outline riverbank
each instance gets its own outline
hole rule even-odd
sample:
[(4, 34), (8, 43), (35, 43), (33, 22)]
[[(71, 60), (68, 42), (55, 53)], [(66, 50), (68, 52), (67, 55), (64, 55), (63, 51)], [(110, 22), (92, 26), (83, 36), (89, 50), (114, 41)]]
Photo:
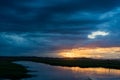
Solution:
[(20, 79), (31, 77), (31, 75), (27, 74), (29, 72), (25, 67), (18, 64), (7, 61), (0, 61), (0, 80), (2, 79), (2, 80), (6, 79), (15, 80), (22, 80)]
[(29, 61), (41, 63), (52, 65), (56, 66), (60, 66), (75, 67), (80, 67), (84, 68), (93, 67), (100, 67), (107, 68), (116, 69), (120, 69), (120, 60), (118, 59), (98, 59), (84, 58), (56, 58), (42, 57), (0, 57), (0, 61), (7, 61), (11, 62), (16, 61)]

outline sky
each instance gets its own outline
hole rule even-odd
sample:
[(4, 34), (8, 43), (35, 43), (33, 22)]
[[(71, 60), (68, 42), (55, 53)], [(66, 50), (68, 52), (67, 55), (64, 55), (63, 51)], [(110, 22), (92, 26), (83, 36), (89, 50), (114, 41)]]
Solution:
[[(120, 0), (0, 0), (0, 56), (53, 56), (58, 56), (59, 52), (67, 50), (67, 52), (72, 52), (70, 51), (75, 49), (79, 50), (82, 49), (86, 51), (86, 49), (92, 48), (93, 50), (97, 48), (97, 49), (100, 48), (100, 51), (104, 49), (103, 54), (107, 49), (107, 53), (110, 53), (109, 55), (109, 56), (117, 53), (119, 53), (118, 57), (120, 55), (120, 4)], [(112, 48), (114, 52), (115, 53), (111, 53), (110, 54)], [(97, 55), (97, 50), (96, 53)], [(75, 53), (78, 54), (80, 53)]]

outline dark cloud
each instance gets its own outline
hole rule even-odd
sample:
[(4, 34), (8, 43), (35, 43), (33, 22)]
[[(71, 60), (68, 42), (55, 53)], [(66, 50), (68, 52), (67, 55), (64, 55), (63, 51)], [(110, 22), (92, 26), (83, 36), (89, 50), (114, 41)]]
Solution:
[[(72, 14), (68, 16), (68, 17), (72, 15), (74, 12), (81, 11), (85, 11), (83, 10), (90, 11), (103, 11), (103, 9), (113, 8), (115, 6), (112, 4), (117, 4), (117, 1), (112, 1), (114, 0), (107, 2), (109, 1), (101, 1), (91, 0), (93, 1), (83, 0), (85, 1), (81, 0), (80, 1), (76, 0), (72, 1), (72, 0), (64, 2), (65, 1), (59, 1), (55, 3), (50, 3), (50, 2), (46, 0), (47, 1), (38, 0), (32, 1), (34, 0), (28, 1), (27, 0), (21, 1), (17, 1), (11, 0), (13, 1), (5, 0), (5, 1), (1, 1), (1, 14), (0, 12), (1, 18), (0, 23), (2, 28), (4, 28), (0, 30), (6, 31), (6, 30), (10, 31), (14, 30), (15, 31), (29, 31), (30, 29), (34, 31), (35, 30), (41, 30), (41, 27), (44, 27), (48, 25), (53, 26), (58, 26), (75, 25), (92, 24), (90, 23), (96, 24), (94, 23), (99, 23), (99, 21), (91, 20), (64, 20), (68, 18), (63, 18), (63, 20), (62, 20), (59, 18), (69, 15), (67, 14)], [(32, 5), (38, 4), (39, 2), (39, 5), (38, 6), (34, 6)], [(56, 13), (59, 16), (57, 17), (55, 17)], [(94, 4), (90, 2), (94, 1)], [(58, 2), (62, 2), (60, 3), (58, 5)], [(55, 19), (56, 18), (58, 19), (58, 21)], [(42, 6), (44, 5), (46, 5), (47, 6)], [(96, 10), (93, 9), (97, 8), (96, 9)], [(41, 6), (39, 6), (40, 4)], [(43, 3), (45, 4), (42, 4)], [(31, 6), (33, 7), (30, 7)], [(59, 15), (60, 14), (62, 15)], [(53, 20), (54, 19), (56, 20)]]
[[(120, 12), (119, 6), (120, 0), (1, 0), (0, 3), (0, 51), (1, 51), (0, 55), (5, 55), (3, 54), (10, 55), (38, 55), (38, 53), (42, 55), (46, 53), (53, 53), (54, 51), (67, 48), (80, 47), (89, 45), (94, 44), (97, 42), (97, 46), (102, 46), (100, 47), (108, 46), (106, 47), (116, 46), (120, 46), (119, 41), (120, 34), (119, 29), (120, 29), (119, 25), (119, 21), (120, 21), (118, 16)], [(93, 40), (89, 40), (87, 37), (88, 33), (89, 34), (93, 31), (99, 31), (97, 30), (101, 30), (110, 32), (110, 36), (109, 36), (105, 38), (100, 38)], [(116, 38), (116, 40), (113, 39)]]

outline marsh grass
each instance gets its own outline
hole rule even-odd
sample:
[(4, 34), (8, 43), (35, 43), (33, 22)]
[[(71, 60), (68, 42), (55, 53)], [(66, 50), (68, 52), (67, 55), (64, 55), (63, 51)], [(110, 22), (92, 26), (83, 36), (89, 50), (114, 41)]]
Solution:
[(23, 78), (27, 78), (32, 76), (27, 74), (29, 71), (24, 67), (18, 64), (12, 63), (13, 62), (4, 61), (0, 61), (0, 78), (7, 79), (15, 80), (19, 80)]

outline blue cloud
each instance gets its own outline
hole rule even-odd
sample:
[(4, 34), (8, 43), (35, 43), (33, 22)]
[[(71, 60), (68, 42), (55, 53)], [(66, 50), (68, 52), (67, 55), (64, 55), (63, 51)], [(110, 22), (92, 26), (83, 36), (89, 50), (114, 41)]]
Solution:
[[(50, 53), (52, 54), (54, 51), (66, 48), (81, 47), (93, 44), (93, 45), (97, 43), (97, 46), (104, 47), (120, 46), (120, 35), (119, 28), (120, 30), (119, 21), (120, 5), (119, 7), (120, 0), (68, 0), (38, 0), (3, 0), (5, 1), (0, 1), (0, 47), (1, 53), (0, 55), (38, 55), (38, 53), (42, 55)], [(93, 40), (88, 40), (87, 35), (94, 31), (99, 31), (97, 30), (101, 30), (105, 31), (110, 32), (110, 35), (106, 37)]]

